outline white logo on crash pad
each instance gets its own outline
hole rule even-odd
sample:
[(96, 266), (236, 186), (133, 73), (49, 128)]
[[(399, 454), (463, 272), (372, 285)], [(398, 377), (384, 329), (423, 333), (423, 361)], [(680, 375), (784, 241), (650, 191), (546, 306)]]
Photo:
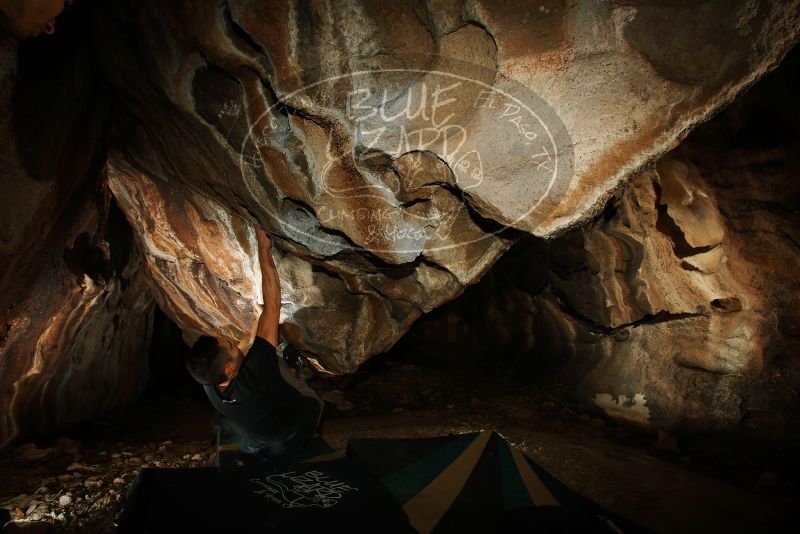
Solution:
[(329, 508), (337, 504), (344, 495), (349, 492), (358, 491), (358, 489), (318, 471), (310, 471), (300, 474), (290, 471), (285, 473), (270, 475), (263, 478), (256, 478), (249, 480), (259, 487), (254, 492), (287, 509), (312, 507)]

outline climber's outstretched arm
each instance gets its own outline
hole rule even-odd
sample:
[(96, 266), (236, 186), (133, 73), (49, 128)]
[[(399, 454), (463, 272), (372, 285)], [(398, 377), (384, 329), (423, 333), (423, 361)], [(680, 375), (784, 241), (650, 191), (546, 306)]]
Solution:
[(246, 335), (237, 346), (245, 355), (254, 342), (256, 334), (277, 347), (277, 340), (280, 311), (280, 288), (278, 274), (271, 255), (272, 240), (267, 233), (257, 226), (256, 233), (259, 248), (258, 252), (262, 275), (262, 290), (264, 298), (264, 303), (258, 320), (254, 322)]
[(281, 304), (280, 283), (277, 270), (271, 255), (272, 240), (263, 229), (257, 226), (256, 231), (259, 250), (259, 258), (262, 276), (262, 287), (264, 303), (263, 310), (256, 326), (256, 335), (263, 338), (277, 348)]

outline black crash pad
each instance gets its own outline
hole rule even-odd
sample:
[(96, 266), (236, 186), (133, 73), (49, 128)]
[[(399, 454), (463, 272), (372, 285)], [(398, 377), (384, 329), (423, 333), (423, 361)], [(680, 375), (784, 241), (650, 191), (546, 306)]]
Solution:
[(343, 458), (326, 462), (286, 465), (263, 465), (236, 469), (214, 468), (172, 469), (142, 469), (131, 488), (119, 524), (120, 532), (135, 532), (292, 532), (413, 532), (401, 507), (358, 460)]

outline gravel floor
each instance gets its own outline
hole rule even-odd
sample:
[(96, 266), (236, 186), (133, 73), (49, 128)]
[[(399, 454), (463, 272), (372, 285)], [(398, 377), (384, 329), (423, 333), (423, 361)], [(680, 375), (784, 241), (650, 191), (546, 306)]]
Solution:
[[(730, 532), (776, 530), (799, 504), (796, 479), (775, 454), (767, 461), (739, 453), (698, 453), (671, 436), (620, 426), (595, 413), (584, 413), (558, 400), (558, 394), (485, 376), (420, 366), (409, 362), (388, 362), (354, 377), (311, 381), (328, 402), (322, 434), (333, 447), (343, 447), (349, 437), (418, 437), (495, 428), (569, 486), (619, 514), (658, 532), (726, 530)], [(12, 520), (2, 532), (17, 530), (96, 532), (111, 532), (128, 489), (138, 470), (144, 467), (200, 467), (214, 464), (210, 408), (199, 390), (189, 389), (171, 395), (146, 398), (124, 413), (78, 427), (62, 435), (22, 444), (0, 458), (0, 511), (6, 510)]]

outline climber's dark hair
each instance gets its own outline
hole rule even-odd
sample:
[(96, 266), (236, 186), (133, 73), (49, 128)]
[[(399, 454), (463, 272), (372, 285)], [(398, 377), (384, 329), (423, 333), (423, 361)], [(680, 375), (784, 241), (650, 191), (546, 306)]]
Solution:
[(228, 380), (223, 368), (230, 358), (224, 350), (220, 348), (216, 338), (209, 336), (201, 336), (194, 344), (185, 361), (186, 367), (189, 372), (196, 381), (202, 384), (214, 385), (222, 383)]

